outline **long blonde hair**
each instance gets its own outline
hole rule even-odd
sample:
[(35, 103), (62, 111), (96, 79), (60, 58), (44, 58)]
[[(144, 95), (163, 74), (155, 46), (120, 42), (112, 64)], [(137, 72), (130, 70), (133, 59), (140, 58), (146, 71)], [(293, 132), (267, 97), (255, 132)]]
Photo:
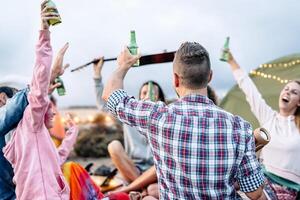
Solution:
[[(300, 107), (299, 105), (294, 114), (295, 118), (295, 122), (298, 129), (300, 132)], [(296, 79), (298, 80), (293, 80), (290, 82), (294, 82), (297, 83), (300, 87), (300, 80)]]

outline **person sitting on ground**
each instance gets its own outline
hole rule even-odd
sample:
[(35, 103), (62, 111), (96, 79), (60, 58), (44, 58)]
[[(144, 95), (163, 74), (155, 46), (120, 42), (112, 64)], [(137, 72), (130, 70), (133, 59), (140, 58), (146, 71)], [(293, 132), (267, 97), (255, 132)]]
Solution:
[[(108, 146), (108, 151), (113, 163), (118, 170), (122, 177), (125, 181), (130, 183), (136, 179), (146, 170), (150, 168), (153, 164), (153, 159), (151, 151), (148, 143), (146, 139), (143, 135), (139, 134), (136, 128), (131, 127), (123, 123), (124, 141), (125, 149), (120, 141), (115, 140), (111, 142)], [(98, 108), (102, 110), (107, 111), (106, 106), (106, 102), (104, 102), (102, 98), (103, 86), (101, 73), (103, 65), (103, 58), (100, 58), (99, 62), (94, 65), (94, 71), (95, 91), (97, 99), (97, 104)], [(153, 84), (155, 101), (160, 101), (164, 102), (165, 100), (164, 94), (160, 86), (156, 82), (152, 81)], [(149, 80), (141, 86), (139, 93), (139, 98), (143, 100), (149, 100), (149, 93), (148, 88)]]
[(261, 126), (267, 129), (271, 135), (271, 141), (262, 149), (261, 154), (262, 163), (264, 167), (264, 173), (267, 179), (265, 189), (272, 200), (279, 199), (287, 199), (292, 200), (297, 199), (297, 192), (299, 196), (300, 186), (300, 162), (299, 158), (300, 148), (300, 80), (293, 80), (286, 84), (279, 95), (279, 113), (267, 105), (260, 92), (249, 77), (240, 67), (230, 52), (228, 63), (239, 86), (246, 96), (246, 99), (250, 105), (252, 111), (258, 120)]
[(159, 199), (236, 199), (238, 195), (234, 187), (235, 180), (239, 182), (240, 188), (250, 199), (265, 199), (263, 192), (264, 178), (261, 167), (256, 158), (251, 125), (240, 117), (231, 114), (214, 105), (212, 101), (207, 98), (207, 85), (212, 77), (208, 52), (200, 44), (192, 42), (187, 42), (182, 44), (175, 54), (173, 65), (173, 84), (180, 99), (169, 105), (160, 102), (140, 101), (127, 94), (123, 89), (123, 80), (130, 67), (140, 58), (130, 54), (128, 49), (124, 48), (117, 60), (118, 66), (111, 76), (104, 88), (103, 99), (107, 101), (107, 106), (111, 113), (117, 117), (120, 121), (136, 128), (146, 136), (151, 148), (157, 173), (160, 192)]

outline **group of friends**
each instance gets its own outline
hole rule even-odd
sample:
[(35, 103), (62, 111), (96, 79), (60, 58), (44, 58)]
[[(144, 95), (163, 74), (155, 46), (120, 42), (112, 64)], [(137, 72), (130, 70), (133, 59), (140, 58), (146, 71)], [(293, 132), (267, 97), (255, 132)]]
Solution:
[[(239, 190), (249, 199), (294, 200), (299, 199), (300, 183), (300, 81), (294, 80), (286, 84), (279, 95), (279, 108), (276, 112), (267, 104), (248, 75), (242, 70), (230, 52), (228, 63), (239, 86), (244, 93), (252, 111), (262, 127), (266, 128), (271, 134), (271, 142), (261, 150), (260, 163), (256, 155), (252, 127), (247, 121), (218, 107), (215, 94), (208, 85), (213, 76), (209, 55), (205, 48), (196, 42), (184, 42), (176, 52), (173, 62), (172, 84), (179, 98), (171, 104), (167, 104), (161, 87), (154, 81), (154, 101), (150, 101), (148, 82), (142, 85), (138, 100), (129, 95), (123, 88), (123, 81), (131, 67), (139, 59), (139, 55), (131, 55), (128, 48), (124, 48), (117, 60), (117, 67), (104, 86), (101, 74), (103, 59), (94, 65), (95, 90), (98, 108), (111, 113), (123, 124), (124, 138), (124, 147), (120, 141), (112, 141), (108, 146), (108, 151), (113, 163), (124, 181), (124, 186), (104, 196), (81, 165), (65, 162), (78, 136), (78, 128), (70, 116), (66, 123), (68, 129), (60, 145), (56, 147), (53, 142), (49, 130), (53, 127), (54, 109), (49, 96), (58, 85), (53, 80), (64, 73), (63, 58), (68, 47), (68, 43), (60, 50), (51, 69), (52, 53), (48, 20), (59, 18), (44, 2), (41, 6), (41, 28), (36, 49), (36, 60), (30, 87), (22, 89), (5, 86), (0, 88), (0, 166), (0, 200), (19, 199), (23, 200), (90, 199), (130, 199), (129, 192), (138, 191), (132, 198), (149, 199), (240, 199)], [(76, 179), (71, 175), (77, 173)]]

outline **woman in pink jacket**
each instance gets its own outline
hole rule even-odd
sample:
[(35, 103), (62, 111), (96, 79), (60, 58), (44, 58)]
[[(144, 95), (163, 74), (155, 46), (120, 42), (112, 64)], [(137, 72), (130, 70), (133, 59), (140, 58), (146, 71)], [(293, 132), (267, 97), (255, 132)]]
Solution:
[(42, 11), (41, 15), (42, 21), (42, 29), (39, 34), (39, 41), (36, 47), (36, 61), (28, 99), (29, 104), (25, 110), (22, 120), (19, 123), (10, 141), (3, 150), (6, 158), (12, 164), (15, 174), (13, 180), (16, 185), (16, 193), (17, 199), (26, 200), (56, 200), (60, 199), (68, 200), (70, 193), (68, 185), (61, 171), (61, 165), (66, 159), (76, 139), (78, 131), (76, 126), (72, 123), (69, 123), (70, 127), (66, 134), (67, 136), (60, 147), (56, 149), (51, 139), (48, 129), (52, 127), (54, 114), (48, 96), (48, 90), (50, 79), (50, 70), (52, 58), (52, 49), (50, 45), (50, 37), (49, 26), (46, 20), (58, 18), (57, 14), (53, 13), (47, 12), (48, 8), (42, 4)]

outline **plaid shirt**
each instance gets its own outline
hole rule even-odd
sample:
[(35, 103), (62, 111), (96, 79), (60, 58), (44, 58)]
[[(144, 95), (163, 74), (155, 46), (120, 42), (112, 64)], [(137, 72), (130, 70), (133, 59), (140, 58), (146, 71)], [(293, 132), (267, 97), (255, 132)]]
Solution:
[(216, 106), (207, 97), (199, 95), (188, 95), (169, 105), (168, 106), (161, 102), (139, 101), (130, 96), (123, 90), (117, 90), (109, 97), (108, 104), (108, 109), (123, 122), (138, 128), (142, 134), (146, 136), (150, 144), (153, 154), (159, 182), (160, 194), (160, 199), (234, 199), (238, 198), (234, 188), (234, 182), (238, 181), (242, 192), (250, 192), (256, 190), (259, 186), (263, 184), (264, 178), (261, 168), (256, 158), (251, 126), (246, 121), (223, 110)]

